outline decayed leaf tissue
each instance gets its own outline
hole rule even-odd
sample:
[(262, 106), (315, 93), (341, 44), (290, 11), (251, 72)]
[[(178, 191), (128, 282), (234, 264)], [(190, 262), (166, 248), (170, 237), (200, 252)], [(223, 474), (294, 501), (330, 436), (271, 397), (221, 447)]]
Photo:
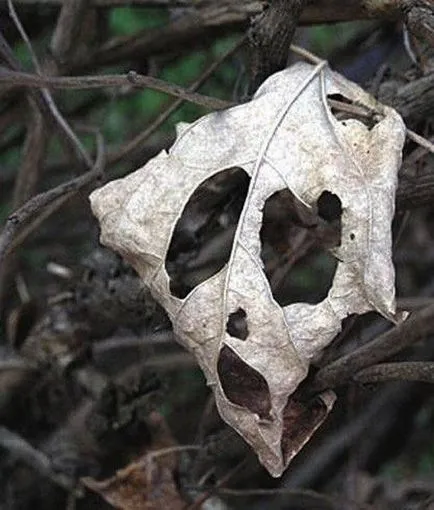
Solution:
[[(280, 476), (290, 461), (324, 419), (333, 404), (334, 394), (327, 391), (312, 407), (304, 408), (290, 397), (307, 374), (310, 361), (319, 355), (341, 329), (341, 321), (350, 314), (375, 310), (395, 322), (394, 269), (391, 258), (391, 223), (394, 213), (395, 192), (405, 134), (404, 122), (393, 109), (379, 104), (356, 85), (330, 70), (325, 62), (316, 66), (299, 63), (270, 77), (248, 103), (208, 115), (181, 130), (169, 153), (162, 152), (143, 167), (124, 178), (108, 184), (91, 195), (92, 208), (101, 225), (101, 241), (121, 254), (132, 264), (155, 297), (167, 310), (179, 341), (195, 355), (213, 391), (220, 414), (255, 450), (261, 462), (273, 476)], [(263, 268), (260, 235), (265, 201), (275, 193), (286, 189), (306, 208), (314, 210), (320, 196), (327, 192), (339, 198), (341, 209), (340, 242), (330, 249), (338, 261), (332, 285), (326, 298), (317, 304), (297, 303), (282, 307), (275, 300)], [(229, 261), (224, 267), (183, 296), (173, 291), (167, 269), (166, 258), (175, 228), (190, 197), (205, 180), (230, 168), (242, 168), (249, 177), (249, 187), (234, 236)], [(376, 113), (371, 126), (357, 118), (340, 119), (333, 114), (328, 101), (331, 97)], [(242, 323), (242, 328), (231, 327), (235, 319)], [(244, 387), (237, 391), (237, 381)]]

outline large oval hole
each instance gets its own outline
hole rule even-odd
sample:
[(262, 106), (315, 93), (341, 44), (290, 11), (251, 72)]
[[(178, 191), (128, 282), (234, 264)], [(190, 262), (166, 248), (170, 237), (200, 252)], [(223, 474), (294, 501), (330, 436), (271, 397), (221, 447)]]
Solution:
[(206, 180), (194, 191), (184, 209), (175, 227), (166, 258), (165, 268), (170, 278), (170, 287), (172, 294), (179, 298), (185, 298), (195, 287), (215, 274), (222, 269), (229, 259), (237, 225), (247, 195), (250, 179), (247, 173), (241, 168), (235, 167), (219, 172)]
[(263, 221), (260, 234), (262, 243), (261, 256), (274, 299), (283, 307), (296, 302), (315, 304), (325, 299), (332, 284), (338, 261), (328, 250), (340, 245), (341, 240), (341, 225), (342, 205), (338, 196), (326, 190), (319, 197), (316, 206), (309, 209), (288, 190), (284, 189), (267, 198), (263, 211)]
[(224, 392), (228, 399), (235, 404), (244, 407), (257, 414), (263, 419), (270, 419), (271, 402), (268, 385), (264, 377), (258, 372), (246, 363), (231, 349), (225, 345), (220, 352), (217, 368), (220, 381)]

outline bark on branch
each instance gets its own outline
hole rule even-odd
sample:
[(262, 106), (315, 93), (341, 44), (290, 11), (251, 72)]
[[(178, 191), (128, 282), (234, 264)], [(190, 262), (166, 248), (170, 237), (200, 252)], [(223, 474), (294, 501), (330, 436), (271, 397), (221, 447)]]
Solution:
[[(405, 12), (409, 15), (412, 9), (416, 9), (411, 15), (415, 23), (421, 23), (416, 19), (418, 14), (423, 14), (421, 10), (428, 10), (432, 17), (433, 6), (426, 0), (345, 0), (314, 0), (304, 9), (300, 20), (302, 24), (329, 23), (379, 17), (397, 18)], [(118, 6), (174, 7), (181, 6), (194, 6), (199, 11), (207, 8), (211, 2), (216, 7), (238, 18), (242, 16), (246, 22), (250, 15), (262, 13), (263, 2), (259, 0), (244, 0), (240, 2), (234, 2), (230, 0), (203, 0), (199, 2), (193, 2), (189, 0), (89, 0), (89, 5), (104, 8)], [(15, 4), (32, 5), (37, 4), (55, 6), (61, 6), (66, 0), (16, 0)], [(0, 0), (0, 6), (5, 5), (7, 0)]]

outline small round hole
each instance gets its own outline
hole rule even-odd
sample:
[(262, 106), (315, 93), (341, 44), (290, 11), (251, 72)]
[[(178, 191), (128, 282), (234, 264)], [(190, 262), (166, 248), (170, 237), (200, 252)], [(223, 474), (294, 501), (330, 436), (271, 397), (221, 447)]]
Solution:
[(249, 333), (246, 319), (247, 315), (243, 308), (238, 308), (237, 310), (229, 315), (227, 323), (226, 328), (227, 333), (231, 336), (237, 338), (241, 340), (246, 340)]
[(320, 196), (317, 201), (318, 215), (327, 222), (331, 222), (340, 219), (342, 215), (342, 206), (341, 201), (337, 195), (325, 190)]

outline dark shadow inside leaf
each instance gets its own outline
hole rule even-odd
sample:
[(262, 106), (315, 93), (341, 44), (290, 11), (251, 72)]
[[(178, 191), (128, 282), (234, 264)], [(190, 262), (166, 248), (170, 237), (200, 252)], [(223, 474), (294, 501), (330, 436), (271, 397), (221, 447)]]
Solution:
[(328, 251), (332, 248), (339, 246), (341, 242), (341, 225), (342, 205), (339, 196), (325, 189), (314, 207), (309, 208), (297, 199), (289, 190), (285, 189), (274, 194), (267, 199), (263, 211), (263, 221), (260, 233), (262, 246), (261, 256), (274, 299), (282, 306), (298, 302), (316, 304), (325, 299), (332, 284), (337, 265), (337, 259)]
[(248, 328), (246, 317), (247, 317), (245, 310), (242, 308), (238, 308), (237, 310), (229, 315), (226, 327), (226, 332), (233, 337), (243, 340), (247, 339), (249, 333)]
[(243, 169), (235, 167), (223, 170), (201, 183), (191, 196), (176, 224), (170, 243), (166, 258), (165, 267), (170, 279), (170, 288), (173, 295), (179, 298), (185, 298), (195, 287), (220, 271), (229, 260), (236, 229), (249, 187), (250, 177)]
[(220, 352), (217, 368), (220, 381), (224, 392), (227, 398), (235, 404), (244, 407), (257, 414), (263, 419), (270, 419), (271, 402), (268, 385), (264, 377), (258, 372), (246, 363), (228, 346), (224, 346)]
[(370, 130), (383, 118), (377, 113), (355, 103), (348, 98), (340, 94), (329, 94), (327, 97), (328, 105), (333, 116), (345, 126), (346, 125), (345, 121), (349, 119), (355, 119), (362, 123)]
[(307, 402), (302, 402), (291, 396), (284, 410), (283, 416), (284, 424), (281, 443), (282, 451), (284, 458), (293, 457), (302, 447), (312, 435), (316, 429), (323, 421), (327, 415), (328, 411), (326, 406), (320, 397), (315, 397)]

